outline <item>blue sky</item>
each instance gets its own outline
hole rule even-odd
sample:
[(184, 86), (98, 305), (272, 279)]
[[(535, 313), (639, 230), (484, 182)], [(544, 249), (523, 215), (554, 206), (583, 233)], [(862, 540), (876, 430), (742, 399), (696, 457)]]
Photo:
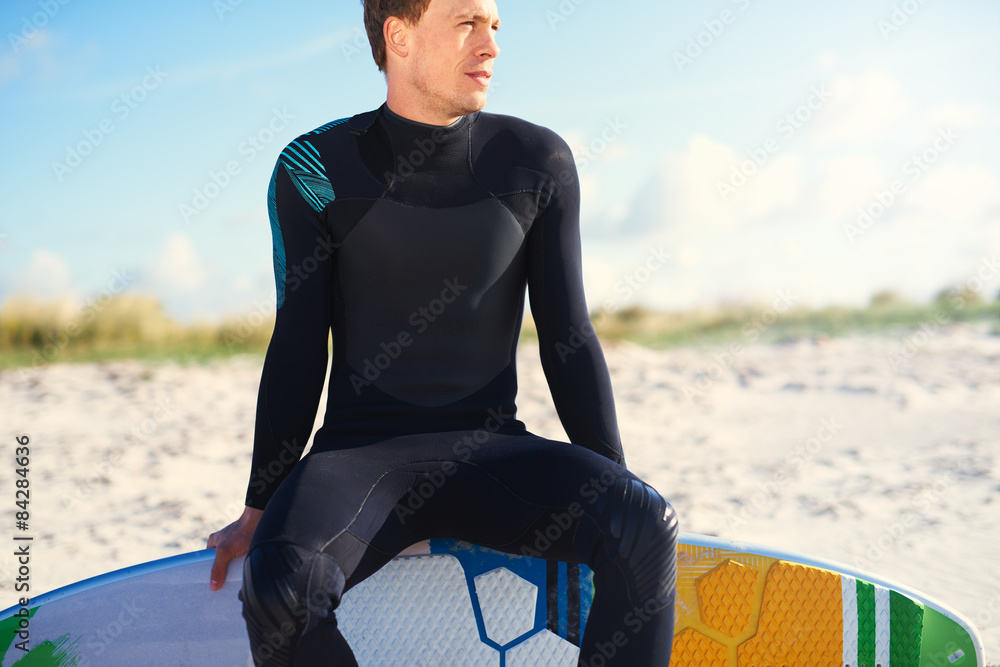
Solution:
[[(848, 0), (837, 3), (749, 0), (611, 3), (606, 0), (500, 0), (500, 47), (487, 111), (516, 115), (557, 130), (574, 148), (584, 192), (581, 219), (589, 306), (641, 303), (658, 308), (683, 308), (726, 300), (766, 300), (790, 290), (798, 305), (861, 304), (881, 288), (924, 301), (945, 285), (970, 282), (992, 298), (1000, 284), (1000, 4), (986, 0)], [(4, 119), (0, 232), (0, 303), (14, 295), (85, 300), (105, 289), (152, 292), (181, 320), (239, 314), (274, 296), (265, 195), (273, 163), (285, 143), (323, 123), (376, 107), (385, 99), (385, 83), (370, 57), (359, 2), (231, 0), (183, 0), (169, 4), (67, 0), (6, 1), (0, 9), (0, 109)], [(644, 268), (656, 253), (670, 257), (651, 273)]]

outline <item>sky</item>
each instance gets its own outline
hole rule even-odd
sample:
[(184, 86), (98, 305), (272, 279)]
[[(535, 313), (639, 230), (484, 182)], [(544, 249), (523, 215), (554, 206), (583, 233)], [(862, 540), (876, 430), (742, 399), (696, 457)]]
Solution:
[[(581, 222), (586, 292), (590, 309), (638, 304), (667, 310), (734, 301), (768, 302), (783, 295), (797, 306), (864, 305), (877, 290), (891, 289), (915, 301), (927, 301), (944, 286), (967, 285), (993, 299), (1000, 285), (1000, 4), (990, 0), (845, 0), (837, 3), (796, 0), (734, 0), (612, 3), (607, 0), (497, 0), (502, 24), (487, 111), (518, 116), (557, 131), (573, 147), (583, 191)], [(102, 294), (150, 293), (181, 321), (214, 320), (260, 308), (275, 297), (265, 189), (283, 145), (324, 123), (378, 107), (385, 99), (385, 81), (373, 62), (363, 27), (361, 2), (232, 0), (184, 0), (158, 4), (103, 0), (6, 0), (0, 7), (0, 113), (4, 119), (0, 176), (0, 304), (13, 296), (86, 302)]]

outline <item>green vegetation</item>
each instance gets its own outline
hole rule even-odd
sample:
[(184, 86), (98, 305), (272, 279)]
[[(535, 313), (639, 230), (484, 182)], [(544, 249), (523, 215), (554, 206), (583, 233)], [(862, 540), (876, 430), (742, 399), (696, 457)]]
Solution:
[[(665, 347), (695, 343), (774, 342), (814, 336), (839, 336), (855, 333), (918, 328), (922, 325), (977, 322), (992, 322), (994, 335), (1000, 335), (1000, 298), (992, 304), (986, 304), (978, 294), (948, 290), (941, 291), (931, 304), (914, 304), (891, 292), (877, 292), (865, 308), (830, 306), (820, 309), (788, 308), (781, 304), (726, 304), (680, 312), (661, 312), (635, 306), (612, 312), (599, 311), (592, 314), (591, 320), (599, 337), (606, 340), (626, 340), (653, 347)], [(533, 323), (525, 323), (522, 337), (536, 337)]]
[[(243, 317), (216, 323), (180, 324), (168, 317), (155, 299), (140, 295), (123, 295), (77, 308), (65, 302), (42, 303), (21, 299), (9, 299), (0, 311), (0, 369), (54, 363), (131, 358), (168, 359), (197, 362), (240, 354), (264, 355), (273, 326), (273, 313), (252, 312)], [(914, 304), (891, 292), (877, 292), (865, 309), (833, 306), (820, 309), (788, 308), (781, 304), (726, 304), (680, 312), (661, 312), (635, 306), (613, 312), (599, 311), (592, 314), (592, 325), (603, 340), (630, 340), (654, 348), (695, 343), (772, 342), (819, 335), (836, 336), (857, 332), (915, 329), (921, 326), (971, 322), (991, 322), (993, 334), (1000, 335), (1000, 298), (988, 304), (976, 292), (943, 289), (930, 304)], [(521, 338), (536, 338), (533, 322), (526, 316)]]
[(264, 355), (273, 325), (273, 314), (252, 313), (244, 317), (215, 324), (201, 323), (182, 325), (169, 318), (155, 298), (139, 295), (120, 295), (103, 302), (94, 302), (81, 309), (64, 302), (41, 303), (22, 299), (9, 299), (0, 311), (0, 368), (43, 365), (50, 363), (132, 358), (198, 361), (247, 353)]

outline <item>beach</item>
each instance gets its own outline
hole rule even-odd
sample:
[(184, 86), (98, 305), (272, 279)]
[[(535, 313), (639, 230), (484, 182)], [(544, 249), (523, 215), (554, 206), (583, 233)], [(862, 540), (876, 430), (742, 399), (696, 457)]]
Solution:
[[(744, 339), (710, 346), (694, 345), (658, 350), (620, 342), (604, 343), (628, 468), (660, 491), (676, 507), (683, 531), (721, 536), (836, 561), (918, 590), (966, 615), (982, 633), (989, 665), (1000, 662), (1000, 440), (1000, 340), (987, 326), (958, 324), (837, 337), (810, 337), (769, 344)], [(249, 356), (200, 363), (129, 361), (49, 365), (0, 371), (0, 390), (9, 465), (0, 467), (0, 484), (13, 508), (15, 437), (30, 437), (31, 520), (25, 534), (32, 535), (31, 590), (33, 595), (117, 568), (204, 548), (207, 535), (239, 517), (248, 480), (261, 357)], [(518, 351), (518, 417), (537, 435), (565, 441), (538, 359), (537, 344), (528, 339)], [(1, 606), (14, 604), (15, 558), (0, 558)]]

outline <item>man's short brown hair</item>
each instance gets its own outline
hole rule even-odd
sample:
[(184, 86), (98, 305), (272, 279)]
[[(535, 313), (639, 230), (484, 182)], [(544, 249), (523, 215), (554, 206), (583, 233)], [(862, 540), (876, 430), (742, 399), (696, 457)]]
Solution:
[(387, 62), (386, 47), (383, 31), (385, 21), (391, 16), (396, 16), (411, 25), (415, 25), (427, 9), (431, 0), (361, 0), (364, 7), (364, 21), (366, 30), (371, 46), (374, 59), (380, 71), (385, 71)]

